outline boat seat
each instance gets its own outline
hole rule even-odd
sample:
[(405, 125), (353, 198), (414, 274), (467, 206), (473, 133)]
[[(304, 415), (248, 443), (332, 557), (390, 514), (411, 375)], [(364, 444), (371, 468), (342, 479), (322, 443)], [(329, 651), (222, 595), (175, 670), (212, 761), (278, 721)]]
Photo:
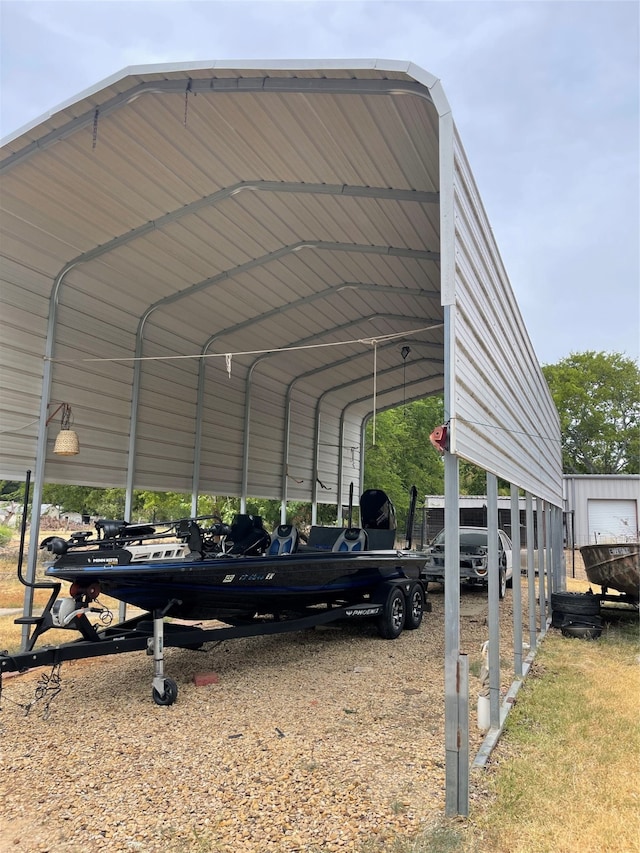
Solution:
[(295, 526), (287, 524), (280, 524), (273, 532), (271, 538), (271, 543), (267, 554), (272, 555), (291, 554), (297, 550), (299, 535)]
[(313, 525), (310, 530), (306, 546), (304, 546), (304, 550), (319, 551), (317, 550), (331, 551), (337, 539), (341, 532), (341, 528), (334, 526), (329, 526)]
[(394, 549), (395, 545), (396, 529), (366, 529), (369, 550), (385, 550)]
[(225, 552), (232, 555), (240, 555), (255, 556), (264, 554), (270, 545), (271, 539), (270, 535), (263, 527), (262, 517), (248, 514), (237, 514), (234, 518), (229, 535), (233, 545)]
[(202, 559), (203, 549), (204, 549), (202, 532), (198, 524), (194, 521), (190, 519), (182, 519), (179, 523), (176, 529), (176, 535), (187, 545), (189, 552), (184, 559)]
[(365, 529), (351, 527), (342, 529), (332, 548), (333, 552), (356, 551), (362, 551), (367, 550), (368, 545), (367, 534)]

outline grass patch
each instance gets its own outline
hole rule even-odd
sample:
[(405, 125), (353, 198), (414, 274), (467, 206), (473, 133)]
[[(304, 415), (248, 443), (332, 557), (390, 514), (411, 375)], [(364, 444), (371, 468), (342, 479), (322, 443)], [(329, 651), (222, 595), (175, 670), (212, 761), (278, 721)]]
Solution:
[(470, 837), (483, 837), (485, 850), (494, 853), (573, 853), (577, 849), (610, 853), (632, 853), (640, 850), (640, 787), (637, 779), (640, 756), (638, 630), (637, 621), (607, 625), (598, 641), (570, 640), (553, 631), (546, 639), (509, 719), (486, 778), (490, 804), (483, 812), (474, 811), (469, 822)]
[(464, 853), (489, 853), (486, 849), (475, 846), (475, 841), (469, 837), (465, 826), (458, 820), (442, 821), (442, 822), (411, 839), (398, 837), (393, 839), (384, 838), (379, 840), (373, 840), (360, 849), (357, 853)]
[(577, 850), (595, 853), (640, 853), (640, 645), (637, 616), (606, 624), (601, 637), (595, 641), (564, 638), (559, 632), (550, 631), (540, 649), (527, 681), (523, 685), (487, 771), (479, 771), (472, 776), (470, 819), (443, 819), (414, 838), (399, 837), (365, 845), (357, 853), (573, 853)]

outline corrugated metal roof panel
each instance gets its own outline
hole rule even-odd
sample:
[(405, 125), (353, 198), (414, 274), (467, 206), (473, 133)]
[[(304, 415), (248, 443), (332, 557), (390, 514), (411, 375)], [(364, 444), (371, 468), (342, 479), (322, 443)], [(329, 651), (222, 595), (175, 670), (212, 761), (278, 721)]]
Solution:
[[(331, 482), (319, 499), (336, 501), (341, 458), (354, 459), (353, 451), (338, 453), (341, 428), (352, 446), (373, 406), (373, 344), (376, 340), (379, 409), (441, 390), (445, 371), (443, 316), (440, 297), (440, 120), (430, 92), (437, 80), (407, 63), (328, 61), (320, 64), (202, 63), (126, 69), (4, 143), (2, 162), (5, 272), (10, 347), (38, 354), (23, 364), (30, 389), (10, 418), (38, 416), (34, 390), (43, 375), (36, 359), (46, 356), (42, 394), (72, 404), (83, 450), (78, 458), (61, 461), (48, 455), (42, 476), (62, 482), (97, 482), (123, 486), (132, 460), (134, 487), (188, 489), (194, 478), (193, 458), (200, 453), (199, 489), (221, 493), (239, 492), (243, 482), (264, 496), (281, 497), (282, 465), (289, 461), (288, 496), (307, 500), (316, 492), (316, 475)], [(527, 393), (549, 424), (554, 415), (497, 254), (485, 238), (486, 223), (476, 219), (478, 205), (461, 151), (456, 148), (461, 338), (469, 359), (485, 359), (493, 368), (485, 376), (496, 425), (514, 419), (528, 429)], [(488, 467), (534, 464), (517, 441), (504, 450), (457, 425), (461, 453), (485, 454)], [(459, 417), (476, 418), (477, 379), (464, 366), (459, 375)], [(0, 447), (0, 472), (16, 469), (16, 447), (30, 448), (18, 460), (31, 465), (34, 440)], [(413, 356), (403, 375), (399, 348), (409, 341)], [(129, 427), (136, 429), (135, 460), (129, 459)], [(318, 471), (314, 468), (316, 431), (322, 439)], [(0, 377), (0, 393), (16, 393), (11, 381)], [(54, 332), (47, 342), (43, 319), (50, 316)], [(289, 446), (283, 434), (290, 394)], [(15, 372), (18, 360), (7, 355), (5, 363)], [(30, 313), (40, 318), (34, 335)], [(545, 472), (553, 478), (555, 458)], [(232, 354), (229, 377), (225, 355)]]

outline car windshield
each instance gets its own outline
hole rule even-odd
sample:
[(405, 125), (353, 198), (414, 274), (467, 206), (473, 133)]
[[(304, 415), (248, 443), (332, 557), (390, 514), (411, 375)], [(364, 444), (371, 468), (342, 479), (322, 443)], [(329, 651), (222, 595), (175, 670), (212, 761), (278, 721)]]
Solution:
[[(460, 544), (461, 548), (473, 548), (481, 546), (487, 546), (487, 535), (486, 531), (470, 531), (460, 530)], [(443, 528), (438, 534), (433, 541), (434, 545), (445, 545), (445, 532)]]

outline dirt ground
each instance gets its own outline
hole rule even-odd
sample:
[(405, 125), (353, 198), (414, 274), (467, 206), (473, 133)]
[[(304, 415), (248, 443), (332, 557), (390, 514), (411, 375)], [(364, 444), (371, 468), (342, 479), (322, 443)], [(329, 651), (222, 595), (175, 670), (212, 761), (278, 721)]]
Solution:
[[(167, 649), (165, 671), (179, 682), (179, 700), (171, 707), (158, 707), (151, 699), (152, 661), (143, 652), (63, 664), (57, 696), (48, 670), (36, 670), (15, 678), (5, 678), (0, 715), (1, 800), (0, 849), (60, 853), (79, 849), (152, 852), (204, 850), (247, 853), (356, 850), (374, 836), (412, 835), (433, 823), (444, 811), (444, 597), (441, 585), (430, 585), (431, 608), (418, 631), (406, 631), (395, 641), (380, 640), (373, 625), (353, 624), (285, 635), (235, 640), (205, 647), (203, 652)], [(488, 638), (486, 590), (464, 590), (461, 603), (461, 650), (470, 656), (471, 696), (477, 696), (481, 644)], [(505, 691), (512, 680), (512, 590), (500, 604), (502, 679)], [(472, 702), (471, 755), (482, 744)], [(216, 672), (218, 683), (196, 688), (194, 674)], [(33, 704), (37, 689), (44, 697)]]

